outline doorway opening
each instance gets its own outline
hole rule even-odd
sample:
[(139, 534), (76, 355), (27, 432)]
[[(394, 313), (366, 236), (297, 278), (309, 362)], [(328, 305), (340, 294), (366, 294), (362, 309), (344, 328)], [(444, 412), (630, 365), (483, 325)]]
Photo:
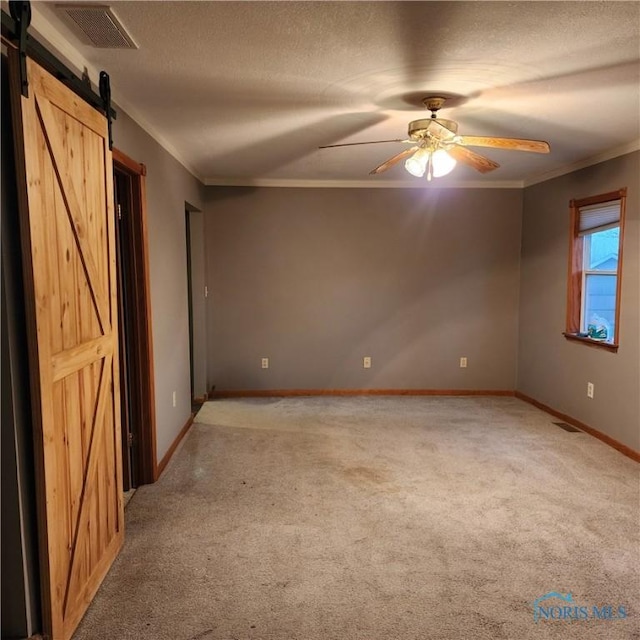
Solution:
[(154, 482), (157, 478), (154, 377), (152, 344), (145, 187), (146, 167), (114, 148), (113, 158), (116, 222), (116, 252), (119, 290), (118, 305), (120, 353), (121, 411), (123, 467), (123, 490), (127, 492), (141, 485)]
[(193, 302), (192, 279), (192, 263), (191, 240), (191, 236), (190, 213), (188, 209), (185, 209), (185, 225), (187, 272), (188, 309), (189, 329), (189, 357), (190, 387), (192, 410), (194, 403), (194, 390), (195, 386), (194, 381), (195, 377), (194, 368), (194, 351), (193, 328)]
[(205, 312), (206, 304), (207, 290), (204, 273), (205, 267), (204, 242), (203, 236), (204, 230), (202, 212), (185, 202), (185, 223), (187, 280), (189, 335), (189, 363), (191, 402), (192, 413), (196, 414), (207, 399), (206, 384), (206, 359), (204, 355), (206, 348), (206, 340), (205, 335), (206, 327)]

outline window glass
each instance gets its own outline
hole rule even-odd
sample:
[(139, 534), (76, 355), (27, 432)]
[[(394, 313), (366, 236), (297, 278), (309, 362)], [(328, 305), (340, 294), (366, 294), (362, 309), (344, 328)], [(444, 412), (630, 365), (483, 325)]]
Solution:
[(616, 291), (616, 275), (586, 274), (585, 289), (584, 325), (583, 330), (592, 338), (614, 342), (615, 329)]
[(617, 270), (619, 250), (619, 245), (620, 231), (619, 227), (609, 229), (591, 234), (586, 237), (585, 248), (586, 253), (585, 258), (586, 268), (592, 270)]
[(614, 342), (615, 332), (617, 274), (619, 248), (619, 226), (609, 229), (587, 234), (584, 243), (584, 257), (585, 271), (581, 330), (593, 339)]

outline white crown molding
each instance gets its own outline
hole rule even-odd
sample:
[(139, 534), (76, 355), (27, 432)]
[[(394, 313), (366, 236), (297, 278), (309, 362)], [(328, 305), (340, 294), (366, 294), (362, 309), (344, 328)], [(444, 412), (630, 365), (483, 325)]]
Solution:
[(415, 189), (450, 188), (488, 188), (511, 189), (521, 189), (524, 184), (520, 181), (495, 181), (491, 182), (473, 181), (467, 181), (454, 183), (450, 182), (439, 182), (435, 180), (431, 182), (403, 180), (402, 181), (384, 180), (369, 181), (365, 180), (316, 180), (294, 179), (257, 179), (207, 178), (204, 182), (205, 186), (252, 187), (307, 188), (372, 188), (401, 189), (411, 188)]
[[(40, 13), (37, 1), (32, 5), (32, 20), (30, 26), (38, 40), (42, 40), (60, 57), (79, 74), (87, 72), (94, 85), (98, 87), (99, 70), (86, 60), (78, 50), (74, 48), (67, 38), (63, 35)], [(192, 165), (184, 159), (174, 146), (159, 132), (125, 99), (117, 92), (117, 82), (111, 85), (112, 93), (112, 101), (121, 109), (192, 175), (202, 183), (204, 182), (202, 178)]]
[(582, 160), (524, 180), (523, 186), (527, 187), (556, 178), (593, 165), (640, 150), (640, 139), (628, 143)]

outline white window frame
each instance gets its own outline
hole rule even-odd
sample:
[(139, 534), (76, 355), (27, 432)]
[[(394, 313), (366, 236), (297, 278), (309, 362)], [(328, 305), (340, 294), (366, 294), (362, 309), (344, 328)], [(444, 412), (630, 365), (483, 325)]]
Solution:
[[(580, 328), (581, 332), (586, 332), (587, 328), (587, 320), (585, 317), (587, 303), (585, 294), (587, 278), (590, 275), (594, 275), (611, 276), (616, 277), (616, 290), (617, 288), (617, 279), (619, 276), (619, 271), (620, 261), (618, 261), (618, 269), (614, 270), (606, 270), (582, 269), (582, 279), (581, 288), (582, 294), (580, 308)], [(590, 255), (591, 235), (603, 229), (599, 229), (593, 232), (585, 234), (583, 242), (583, 264), (587, 264), (587, 260)], [(614, 342), (617, 332), (617, 326), (614, 326)], [(616, 295), (616, 311), (619, 303)], [(615, 228), (620, 225), (616, 225), (609, 228)], [(621, 250), (619, 245), (618, 251)], [(619, 242), (621, 245), (621, 237)]]

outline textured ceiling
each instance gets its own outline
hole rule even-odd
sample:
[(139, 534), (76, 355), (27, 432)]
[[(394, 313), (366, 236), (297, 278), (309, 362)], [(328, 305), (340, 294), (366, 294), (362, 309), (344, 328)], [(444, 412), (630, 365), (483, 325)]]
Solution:
[(250, 184), (289, 181), (356, 181), (363, 184), (416, 184), (400, 165), (379, 176), (368, 176), (369, 170), (404, 147), (397, 143), (319, 150), (318, 145), (405, 137), (408, 121), (428, 115), (419, 101), (428, 94), (446, 94), (453, 98), (440, 116), (458, 121), (461, 134), (547, 139), (552, 150), (549, 156), (513, 151), (475, 149), (503, 165), (498, 170), (483, 176), (462, 165), (438, 184), (526, 184), (589, 160), (636, 148), (640, 133), (640, 2), (186, 2), (166, 1), (112, 2), (115, 12), (138, 44), (139, 50), (106, 50), (87, 47), (58, 19), (54, 3), (34, 3), (34, 31), (53, 44), (67, 40), (92, 71), (104, 69), (110, 73), (114, 99), (200, 178), (209, 183)]

